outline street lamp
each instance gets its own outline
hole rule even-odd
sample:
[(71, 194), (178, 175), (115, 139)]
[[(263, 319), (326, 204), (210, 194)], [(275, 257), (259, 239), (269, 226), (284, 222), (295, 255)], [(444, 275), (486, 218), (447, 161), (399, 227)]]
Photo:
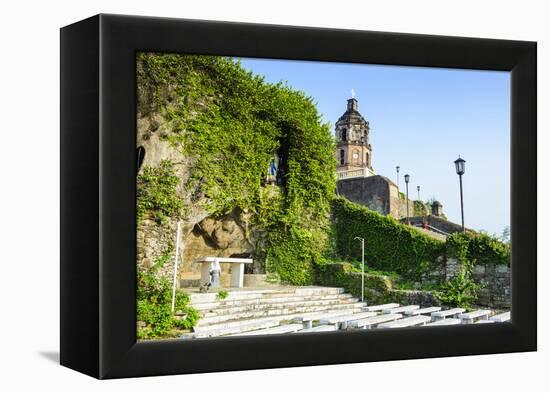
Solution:
[(420, 187), (421, 186), (417, 185), (418, 197), (419, 202), (420, 200)]
[(361, 302), (364, 302), (364, 238), (359, 237), (355, 237), (354, 240), (359, 240), (361, 244), (362, 257), (361, 262)]
[(465, 232), (464, 219), (463, 195), (462, 176), (465, 172), (465, 163), (466, 161), (461, 158), (460, 159), (460, 155), (458, 159), (454, 161), (456, 172), (459, 176), (460, 192), (461, 210), (462, 226), (462, 231)]
[(399, 190), (399, 173), (400, 167), (398, 166), (396, 166), (397, 180), (397, 186)]
[(409, 212), (409, 205), (408, 200), (409, 202), (408, 189), (408, 184), (410, 179), (410, 175), (409, 174), (405, 174), (404, 179), (405, 177), (406, 189), (406, 205), (407, 219), (406, 221), (408, 225), (410, 225)]

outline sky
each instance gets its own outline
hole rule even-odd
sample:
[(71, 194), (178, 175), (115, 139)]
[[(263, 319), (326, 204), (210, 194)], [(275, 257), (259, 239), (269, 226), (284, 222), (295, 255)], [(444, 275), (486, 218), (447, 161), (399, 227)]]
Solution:
[(510, 78), (509, 72), (396, 66), (260, 59), (239, 59), (245, 68), (264, 76), (268, 82), (285, 82), (291, 87), (302, 91), (313, 98), (324, 121), (330, 123), (333, 134), (336, 121), (344, 113), (353, 88), (359, 107), (359, 111), (370, 124), (370, 142), (372, 146), (372, 163), (376, 173), (397, 181), (395, 166), (400, 166), (400, 191), (405, 192), (404, 174), (410, 174), (409, 195), (410, 199), (418, 199), (417, 185), (420, 185), (420, 199), (425, 201), (434, 198), (443, 203), (443, 211), (449, 220), (461, 224), (459, 181), (453, 162), (460, 155), (466, 162), (466, 170), (463, 178), (465, 227), (500, 235), (510, 221)]

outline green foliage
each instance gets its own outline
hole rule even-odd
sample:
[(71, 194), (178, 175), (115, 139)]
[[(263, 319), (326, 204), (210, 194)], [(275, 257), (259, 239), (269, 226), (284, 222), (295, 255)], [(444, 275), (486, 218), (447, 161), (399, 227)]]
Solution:
[(418, 200), (414, 200), (413, 205), (414, 207), (413, 212), (413, 216), (419, 217), (420, 216), (424, 216), (430, 212), (430, 206), (422, 201)]
[(176, 194), (176, 188), (180, 181), (174, 170), (173, 163), (167, 160), (163, 160), (158, 167), (144, 167), (141, 173), (137, 177), (137, 217), (139, 221), (146, 217), (149, 217), (161, 222), (172, 216), (176, 217), (182, 214), (183, 204), (181, 200)]
[(353, 239), (357, 236), (365, 238), (365, 260), (368, 267), (380, 270), (395, 272), (407, 279), (419, 279), (421, 275), (432, 270), (440, 264), (438, 257), (443, 255), (445, 243), (427, 236), (419, 231), (400, 223), (391, 217), (381, 215), (362, 206), (348, 201), (342, 198), (336, 198), (332, 203), (333, 224), (334, 228), (332, 232), (335, 252), (342, 258), (357, 260), (361, 259), (361, 249), (358, 242)]
[[(246, 212), (252, 212), (257, 219), (255, 223), (265, 229), (267, 237), (263, 256), (268, 272), (277, 274), (284, 283), (305, 284), (312, 282), (312, 263), (321, 256), (326, 246), (330, 203), (335, 187), (335, 174), (334, 143), (328, 124), (323, 124), (312, 98), (281, 83), (272, 84), (246, 70), (235, 60), (223, 57), (141, 53), (138, 57), (138, 83), (142, 95), (149, 96), (163, 115), (167, 123), (164, 139), (186, 156), (192, 158), (192, 175), (186, 187), (206, 196), (203, 207), (215, 215), (223, 215), (237, 208)], [(282, 159), (283, 182), (281, 187), (265, 185), (268, 165), (276, 152)]]
[(228, 294), (229, 293), (225, 290), (220, 290), (216, 295), (216, 299), (218, 300), (222, 300), (227, 298)]
[(502, 242), (499, 238), (491, 236), (485, 233), (469, 232), (464, 233), (455, 233), (447, 237), (447, 256), (456, 258), (461, 261), (475, 260), (477, 264), (486, 264), (509, 265), (510, 261), (510, 245)]
[(185, 316), (180, 318), (171, 313), (171, 309), (172, 287), (167, 279), (158, 275), (158, 270), (170, 259), (171, 249), (170, 247), (162, 256), (158, 258), (150, 269), (146, 271), (138, 271), (137, 284), (137, 319), (146, 325), (138, 327), (137, 334), (137, 339), (147, 339), (165, 336), (174, 328), (183, 329), (189, 329), (194, 326), (200, 317), (197, 311), (189, 305), (189, 295), (180, 290), (176, 290), (175, 301), (175, 313)]
[(434, 293), (435, 297), (443, 303), (443, 304), (454, 307), (460, 307), (469, 310), (471, 309), (473, 304), (478, 300), (477, 291), (483, 287), (482, 285), (475, 283), (471, 276), (472, 276), (472, 271), (475, 264), (475, 260), (462, 260), (461, 269), (458, 275), (443, 284), (442, 285), (439, 290)]

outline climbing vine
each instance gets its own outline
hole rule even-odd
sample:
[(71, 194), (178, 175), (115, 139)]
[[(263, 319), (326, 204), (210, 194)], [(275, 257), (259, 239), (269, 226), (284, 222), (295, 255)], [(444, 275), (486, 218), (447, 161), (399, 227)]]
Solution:
[(333, 224), (334, 228), (332, 232), (335, 252), (342, 258), (359, 260), (361, 257), (359, 244), (355, 237), (359, 236), (365, 239), (365, 256), (366, 264), (371, 268), (393, 272), (397, 273), (408, 279), (417, 279), (439, 266), (443, 262), (441, 257), (444, 253), (445, 243), (430, 237), (413, 228), (400, 223), (391, 217), (382, 215), (365, 207), (348, 201), (342, 198), (337, 198), (332, 203)]
[[(166, 124), (163, 139), (180, 151), (183, 156), (192, 158), (191, 175), (185, 187), (203, 195), (199, 202), (214, 216), (226, 214), (238, 208), (242, 211), (255, 213), (256, 225), (264, 229), (266, 236), (265, 247), (260, 251), (269, 272), (277, 273), (282, 281), (294, 284), (306, 284), (312, 281), (312, 263), (321, 256), (327, 244), (330, 203), (335, 187), (335, 174), (334, 143), (328, 124), (323, 124), (312, 98), (282, 83), (272, 84), (246, 70), (239, 62), (231, 58), (208, 56), (189, 56), (169, 54), (139, 53), (137, 70), (141, 97), (149, 97), (150, 107), (140, 107), (143, 112), (156, 110), (163, 114)], [(277, 186), (266, 184), (267, 167), (276, 153), (282, 160), (280, 181)], [(170, 210), (155, 209), (163, 215), (170, 214)]]
[(178, 176), (174, 172), (173, 164), (167, 160), (163, 160), (158, 167), (144, 167), (142, 171), (137, 178), (137, 218), (139, 222), (145, 217), (149, 217), (161, 222), (165, 221), (167, 217), (181, 215), (183, 210), (183, 203), (180, 198), (176, 195), (176, 188), (180, 181)]

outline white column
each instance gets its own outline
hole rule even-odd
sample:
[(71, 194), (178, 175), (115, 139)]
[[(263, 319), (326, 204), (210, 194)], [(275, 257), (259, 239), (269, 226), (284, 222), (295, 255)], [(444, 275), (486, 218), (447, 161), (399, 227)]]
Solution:
[(244, 263), (233, 263), (231, 267), (231, 277), (230, 286), (233, 287), (243, 287), (244, 277)]

